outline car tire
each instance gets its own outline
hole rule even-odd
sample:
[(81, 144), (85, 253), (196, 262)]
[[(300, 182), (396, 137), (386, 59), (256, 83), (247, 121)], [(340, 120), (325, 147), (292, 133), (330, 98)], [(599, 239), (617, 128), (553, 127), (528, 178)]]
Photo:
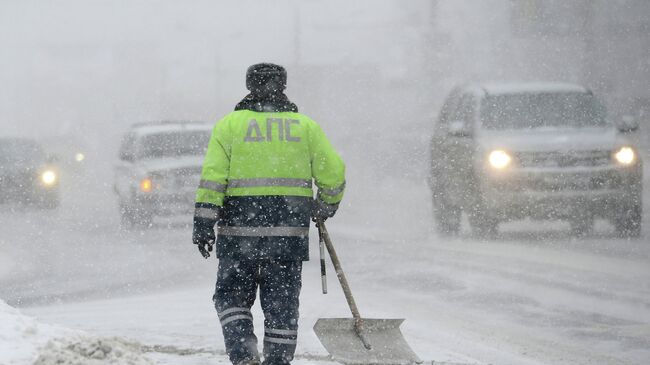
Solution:
[(445, 236), (451, 236), (458, 235), (460, 231), (461, 220), (462, 210), (458, 207), (450, 205), (443, 206), (434, 209), (434, 218), (436, 230), (440, 235)]
[(128, 229), (135, 228), (147, 228), (151, 226), (153, 219), (153, 214), (149, 211), (142, 208), (135, 207), (123, 204), (125, 205), (120, 205), (120, 210), (121, 220), (122, 226)]
[(642, 208), (640, 204), (636, 203), (634, 204), (628, 205), (621, 209), (617, 217), (614, 218), (613, 222), (616, 232), (620, 237), (629, 238), (641, 237), (642, 217)]
[(127, 205), (120, 204), (119, 209), (122, 227), (127, 228), (131, 228), (134, 224), (134, 220), (130, 210)]
[(60, 199), (58, 195), (58, 194), (51, 193), (51, 194), (44, 195), (37, 198), (36, 203), (36, 207), (37, 207), (41, 209), (47, 209), (45, 210), (56, 209), (60, 204)]
[(479, 203), (474, 205), (468, 215), (470, 225), (475, 236), (482, 238), (494, 238), (498, 233), (499, 220), (495, 217), (485, 208), (484, 204)]
[(452, 236), (457, 235), (460, 231), (461, 220), (462, 212), (461, 208), (450, 203), (445, 192), (441, 189), (433, 191), (433, 202), (432, 200), (434, 222), (435, 228), (438, 234), (442, 236)]
[(594, 216), (576, 216), (578, 217), (573, 217), (569, 220), (570, 226), (570, 232), (572, 236), (577, 237), (584, 237), (588, 235), (592, 232), (594, 224)]

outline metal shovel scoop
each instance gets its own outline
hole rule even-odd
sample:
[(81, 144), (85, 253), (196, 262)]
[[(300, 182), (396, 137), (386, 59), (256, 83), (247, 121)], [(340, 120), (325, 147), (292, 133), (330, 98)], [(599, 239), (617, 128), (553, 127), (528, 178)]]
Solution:
[(421, 363), (420, 359), (412, 350), (404, 338), (399, 328), (404, 319), (365, 319), (361, 317), (353, 297), (339, 260), (323, 222), (319, 220), (318, 225), (320, 244), (325, 243), (352, 314), (354, 318), (321, 318), (315, 323), (314, 330), (318, 338), (334, 360), (346, 364), (408, 364)]

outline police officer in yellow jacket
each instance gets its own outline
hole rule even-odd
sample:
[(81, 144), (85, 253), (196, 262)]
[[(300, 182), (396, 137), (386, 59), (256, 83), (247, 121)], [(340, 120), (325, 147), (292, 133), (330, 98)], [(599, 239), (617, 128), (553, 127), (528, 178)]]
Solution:
[[(343, 196), (345, 166), (316, 122), (301, 113), (283, 92), (286, 86), (286, 71), (282, 66), (266, 63), (249, 66), (246, 77), (246, 85), (250, 93), (225, 117), (215, 125), (204, 161), (201, 180), (196, 196), (193, 241), (206, 259), (215, 244), (219, 265), (215, 292), (213, 299), (221, 323), (227, 352), (233, 365), (259, 365), (257, 339), (254, 334), (251, 310), (259, 286), (261, 305), (265, 316), (263, 350), (265, 365), (290, 364), (297, 344), (298, 312), (302, 262), (309, 259), (308, 236), (310, 218), (324, 220), (334, 215)], [(312, 180), (319, 190), (313, 199)], [(217, 227), (216, 240), (214, 229), (215, 223)]]

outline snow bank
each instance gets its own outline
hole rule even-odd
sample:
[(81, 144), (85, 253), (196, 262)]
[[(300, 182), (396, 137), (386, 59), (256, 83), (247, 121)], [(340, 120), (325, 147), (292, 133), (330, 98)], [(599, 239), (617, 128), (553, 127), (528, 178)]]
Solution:
[(105, 339), (90, 338), (86, 337), (58, 340), (51, 341), (39, 351), (39, 356), (33, 365), (48, 365), (52, 364), (71, 365), (95, 365), (112, 364), (119, 365), (123, 364), (138, 365), (149, 365), (153, 364), (150, 360), (144, 357), (140, 345), (117, 338)]
[(52, 364), (73, 365), (118, 364), (151, 365), (151, 361), (144, 357), (139, 345), (115, 338), (109, 339), (99, 339), (79, 331), (75, 331), (59, 327), (42, 324), (30, 317), (22, 315), (19, 311), (0, 300), (0, 365), (39, 365)]
[(40, 324), (30, 317), (22, 315), (19, 311), (0, 300), (0, 365), (19, 364), (31, 364), (37, 356), (38, 348), (45, 345), (52, 338), (72, 335), (74, 332), (59, 328)]

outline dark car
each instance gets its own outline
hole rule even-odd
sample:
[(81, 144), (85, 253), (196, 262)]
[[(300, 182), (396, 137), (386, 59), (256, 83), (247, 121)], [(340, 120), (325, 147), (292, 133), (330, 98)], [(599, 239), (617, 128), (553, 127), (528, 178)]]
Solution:
[(42, 148), (36, 141), (22, 138), (0, 138), (0, 202), (14, 202), (33, 205), (44, 208), (56, 208), (59, 204), (59, 177), (55, 168), (48, 163), (48, 157)]

